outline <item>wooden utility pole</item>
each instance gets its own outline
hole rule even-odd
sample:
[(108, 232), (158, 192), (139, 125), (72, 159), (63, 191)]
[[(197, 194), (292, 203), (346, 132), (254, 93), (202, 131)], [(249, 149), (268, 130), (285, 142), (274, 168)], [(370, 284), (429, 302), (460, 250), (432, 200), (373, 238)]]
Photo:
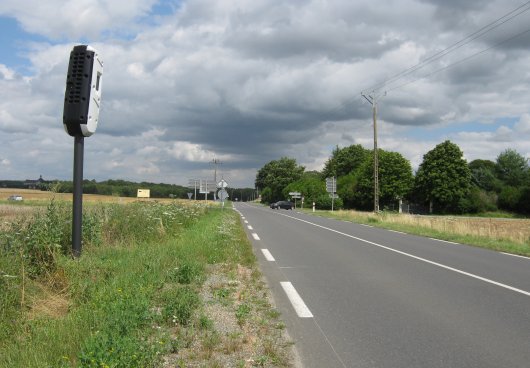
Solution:
[[(377, 213), (379, 212), (379, 184), (378, 171), (379, 173), (378, 164), (378, 155), (377, 132), (377, 102), (380, 95), (377, 95), (373, 90), (371, 95), (365, 95), (362, 91), (361, 94), (372, 106), (373, 120), (374, 142), (374, 197), (374, 212)], [(386, 92), (383, 94), (386, 95)]]

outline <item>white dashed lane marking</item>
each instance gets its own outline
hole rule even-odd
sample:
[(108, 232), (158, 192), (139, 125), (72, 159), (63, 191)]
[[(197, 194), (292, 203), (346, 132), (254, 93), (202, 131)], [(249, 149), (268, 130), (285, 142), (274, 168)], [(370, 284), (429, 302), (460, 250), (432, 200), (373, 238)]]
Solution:
[(291, 282), (282, 282), (280, 283), (286, 294), (297, 314), (301, 318), (312, 318), (313, 315), (300, 296), (294, 287)]
[(261, 249), (262, 252), (267, 261), (272, 262), (276, 261), (268, 249)]

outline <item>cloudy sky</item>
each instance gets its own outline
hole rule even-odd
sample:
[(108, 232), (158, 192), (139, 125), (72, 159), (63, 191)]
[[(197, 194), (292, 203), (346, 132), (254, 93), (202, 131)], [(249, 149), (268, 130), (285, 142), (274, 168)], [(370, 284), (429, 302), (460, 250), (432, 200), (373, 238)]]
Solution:
[(221, 159), (220, 171), (231, 186), (253, 186), (256, 171), (271, 160), (289, 155), (310, 170), (321, 170), (333, 147), (360, 144), (369, 149), (373, 144), (370, 106), (360, 92), (384, 94), (379, 101), (379, 147), (402, 153), (416, 169), (425, 153), (447, 138), (461, 146), (467, 159), (492, 159), (509, 147), (530, 158), (530, 5), (521, 0), (283, 0), (47, 0), (2, 0), (0, 7), (0, 179), (52, 178), (72, 180), (73, 138), (65, 133), (61, 124), (68, 57), (73, 45), (87, 43), (99, 51), (104, 61), (101, 120), (96, 134), (85, 140), (85, 178), (98, 180), (115, 179), (186, 184), (190, 178), (213, 177), (212, 158)]

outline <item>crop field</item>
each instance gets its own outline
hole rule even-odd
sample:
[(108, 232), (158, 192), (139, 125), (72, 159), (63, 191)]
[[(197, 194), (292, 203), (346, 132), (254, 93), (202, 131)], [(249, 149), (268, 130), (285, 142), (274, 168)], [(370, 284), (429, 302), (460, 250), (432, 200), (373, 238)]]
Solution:
[[(59, 200), (68, 201), (72, 201), (72, 193), (56, 193), (47, 191), (24, 189), (18, 189), (0, 188), (0, 203), (7, 201), (8, 197), (12, 195), (21, 195), (24, 201), (32, 203), (42, 201), (48, 201), (53, 197)], [(132, 197), (124, 197), (110, 196), (91, 194), (83, 194), (83, 201), (89, 202), (120, 203), (130, 203), (140, 200)], [(141, 199), (144, 201), (149, 201), (170, 202), (176, 200), (167, 198), (162, 199), (156, 198), (157, 199)]]

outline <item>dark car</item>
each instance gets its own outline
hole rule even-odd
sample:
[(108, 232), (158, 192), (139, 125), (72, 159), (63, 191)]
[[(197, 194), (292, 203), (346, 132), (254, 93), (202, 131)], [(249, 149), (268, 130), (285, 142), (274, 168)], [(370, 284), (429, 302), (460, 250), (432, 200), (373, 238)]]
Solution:
[(288, 201), (280, 201), (275, 203), (276, 209), (281, 209), (292, 210), (294, 206), (294, 205), (292, 202)]
[(276, 209), (278, 208), (277, 205), (278, 202), (274, 202), (270, 204), (270, 208), (272, 209)]

